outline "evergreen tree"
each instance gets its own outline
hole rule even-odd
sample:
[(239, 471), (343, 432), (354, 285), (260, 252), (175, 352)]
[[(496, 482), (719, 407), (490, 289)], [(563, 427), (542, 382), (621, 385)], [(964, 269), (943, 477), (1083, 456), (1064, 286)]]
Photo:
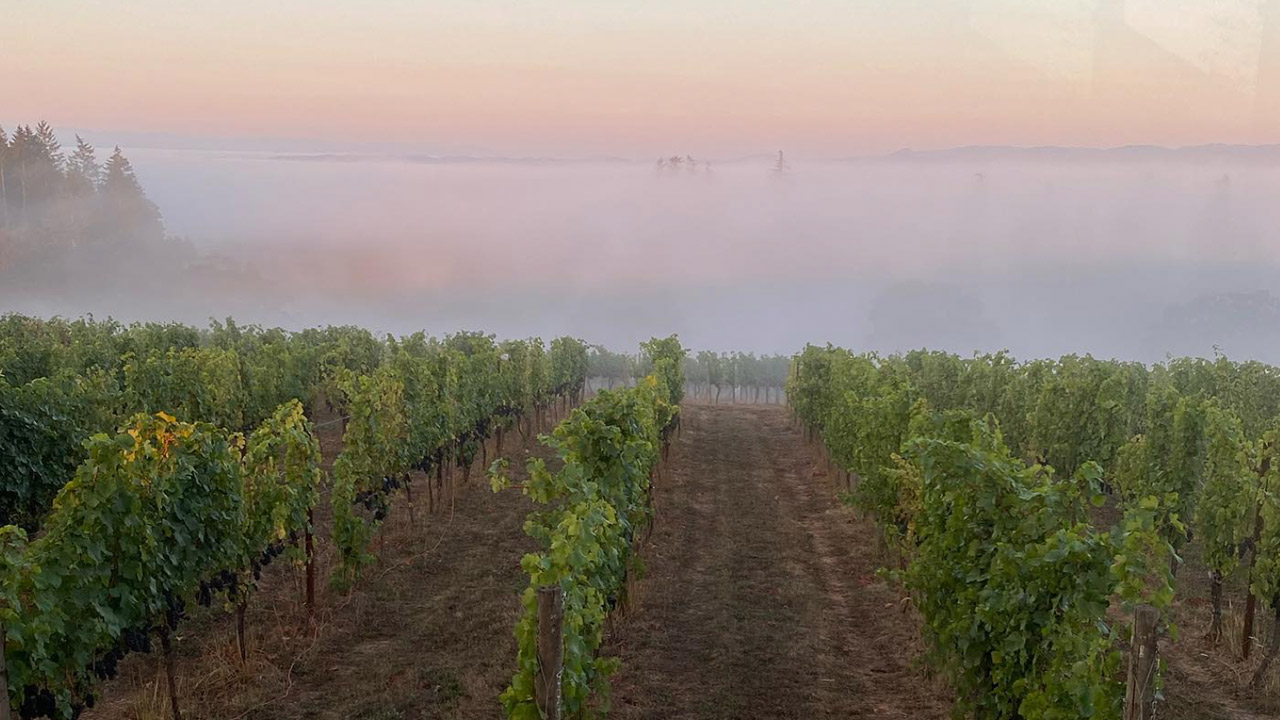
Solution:
[(69, 193), (74, 197), (80, 197), (95, 193), (102, 181), (103, 169), (96, 157), (95, 147), (84, 141), (77, 133), (76, 137), (76, 149), (68, 161), (66, 170)]
[(71, 153), (65, 153), (52, 127), (44, 121), (35, 125), (17, 125), (10, 134), (0, 127), (0, 288), (50, 288), (59, 283), (79, 284), (128, 282), (113, 261), (123, 251), (145, 252), (154, 263), (148, 267), (177, 267), (191, 254), (180, 242), (167, 242), (159, 210), (146, 196), (129, 161), (118, 146), (105, 163), (99, 161), (95, 148), (78, 135)]
[(29, 168), (38, 158), (32, 157), (35, 152), (36, 142), (34, 135), (29, 126), (18, 125), (15, 129), (13, 136), (10, 142), (10, 151), (12, 155), (12, 175), (15, 180), (14, 184), (15, 198), (20, 220), (25, 221), (28, 207), (30, 178)]
[(72, 247), (78, 247), (92, 241), (94, 236), (103, 229), (103, 210), (98, 191), (102, 178), (102, 167), (97, 159), (94, 147), (76, 135), (76, 148), (67, 161), (64, 174), (65, 199), (59, 212), (66, 218), (60, 229), (67, 237)]
[(117, 145), (105, 165), (100, 191), (107, 211), (109, 225), (121, 236), (131, 236), (137, 240), (152, 240), (164, 236), (159, 209), (149, 200), (137, 179), (131, 164)]
[(33, 177), (38, 197), (37, 202), (42, 205), (52, 203), (58, 199), (63, 186), (65, 158), (60, 145), (52, 128), (47, 122), (41, 121), (34, 130), (33, 152), (36, 161), (32, 167)]
[(16, 202), (22, 222), (40, 222), (41, 218), (30, 214), (36, 209), (52, 203), (58, 199), (63, 183), (62, 168), (64, 161), (60, 146), (50, 127), (45, 123), (40, 123), (34, 130), (28, 125), (21, 125), (16, 128), (10, 141), (9, 154), (13, 157), (6, 164), (10, 170), (9, 179), (13, 186), (8, 191), (17, 194)]
[(65, 161), (61, 146), (51, 126), (46, 121), (40, 121), (35, 128), (35, 138), (39, 144), (41, 157), (58, 173), (63, 172)]
[(8, 170), (6, 165), (9, 155), (9, 141), (6, 132), (0, 126), (0, 226), (9, 228), (9, 199), (7, 191), (7, 176)]

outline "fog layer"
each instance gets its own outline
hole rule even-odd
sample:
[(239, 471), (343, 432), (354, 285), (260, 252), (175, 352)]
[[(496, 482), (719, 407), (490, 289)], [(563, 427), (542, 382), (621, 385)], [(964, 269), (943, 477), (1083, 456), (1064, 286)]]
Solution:
[(1008, 348), (1021, 357), (1081, 353), (1149, 360), (1171, 353), (1211, 354), (1216, 346), (1232, 356), (1280, 360), (1280, 289), (1277, 282), (1280, 166), (1263, 150), (1159, 156), (1107, 153), (985, 151), (843, 162), (789, 162), (786, 172), (772, 172), (772, 157), (660, 169), (641, 162), (524, 162), (365, 156), (291, 156), (138, 149), (129, 153), (141, 183), (163, 213), (168, 232), (187, 239), (200, 257), (182, 276), (157, 275), (145, 287), (110, 285), (45, 293), (29, 287), (4, 293), (5, 310), (199, 322), (221, 316), (288, 327), (353, 322), (388, 331), (482, 329), (509, 336), (573, 334), (611, 346), (628, 347), (651, 335), (678, 332), (688, 346), (787, 353), (812, 340), (887, 351), (923, 346), (963, 352)]

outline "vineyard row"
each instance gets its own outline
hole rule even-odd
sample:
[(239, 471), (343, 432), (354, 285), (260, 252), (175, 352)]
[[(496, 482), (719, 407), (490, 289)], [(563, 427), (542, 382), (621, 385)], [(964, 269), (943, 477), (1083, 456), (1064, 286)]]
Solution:
[[(1264, 364), (1182, 358), (1153, 366), (1080, 357), (1018, 362), (1002, 353), (969, 358), (924, 351), (886, 357), (812, 345), (798, 355), (786, 391), (797, 417), (823, 447), (850, 500), (874, 516), (903, 563), (898, 577), (923, 616), (930, 657), (956, 690), (959, 710), (980, 717), (1072, 718), (1150, 717), (1160, 680), (1146, 673), (1145, 659), (1129, 653), (1129, 678), (1123, 669), (1132, 629), (1124, 618), (1156, 617), (1166, 633), (1177, 637), (1171, 609), (1182, 551), (1193, 538), (1200, 543), (1214, 582), (1212, 640), (1221, 638), (1223, 579), (1237, 571), (1248, 575), (1243, 654), (1254, 644), (1253, 609), (1260, 599), (1280, 621), (1280, 457), (1280, 370)], [(1280, 630), (1276, 630), (1250, 683), (1256, 690), (1280, 650)], [(1110, 530), (1099, 519), (1098, 508), (1112, 504), (1122, 517)]]

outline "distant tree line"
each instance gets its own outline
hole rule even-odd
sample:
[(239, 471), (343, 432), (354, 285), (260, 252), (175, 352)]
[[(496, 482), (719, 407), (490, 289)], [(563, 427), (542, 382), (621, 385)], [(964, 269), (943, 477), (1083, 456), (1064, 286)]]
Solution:
[(701, 170), (706, 173), (711, 173), (711, 162), (707, 160), (699, 160), (690, 155), (681, 156), (675, 155), (668, 157), (662, 157), (657, 160), (656, 168), (659, 174), (676, 173), (684, 172), (691, 173)]
[(0, 276), (16, 270), (64, 271), (76, 264), (89, 268), (105, 259), (117, 260), (121, 252), (137, 251), (151, 253), (174, 245), (167, 240), (159, 208), (148, 199), (130, 163), (118, 146), (103, 162), (94, 147), (77, 135), (75, 149), (63, 148), (50, 125), (42, 121), (34, 126), (22, 124), (9, 132), (0, 127)]
[[(687, 397), (694, 400), (714, 403), (725, 402), (781, 403), (785, 401), (784, 387), (790, 371), (792, 357), (782, 355), (760, 355), (739, 352), (719, 353), (705, 350), (686, 356), (683, 365)], [(630, 386), (647, 372), (645, 357), (613, 352), (601, 346), (590, 346), (587, 356), (587, 391), (592, 392)]]

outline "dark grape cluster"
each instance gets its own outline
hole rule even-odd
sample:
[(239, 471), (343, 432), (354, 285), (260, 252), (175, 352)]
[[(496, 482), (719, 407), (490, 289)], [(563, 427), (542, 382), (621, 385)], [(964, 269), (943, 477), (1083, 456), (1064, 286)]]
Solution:
[(117, 646), (92, 662), (91, 669), (92, 673), (100, 680), (108, 680), (116, 676), (118, 672), (118, 664), (123, 658), (126, 652), (123, 647)]
[(239, 588), (239, 580), (237, 574), (229, 570), (222, 570), (211, 578), (201, 582), (197, 591), (197, 603), (203, 607), (209, 607), (212, 603), (214, 593), (226, 591), (228, 597), (233, 600), (238, 596)]
[(285, 552), (287, 545), (283, 542), (272, 542), (263, 552), (259, 562), (264, 567), (270, 565), (273, 560)]
[(400, 479), (389, 477), (383, 477), (382, 492), (385, 493), (389, 493), (402, 487), (403, 483)]
[[(118, 674), (120, 662), (131, 652), (149, 653), (152, 649), (152, 635), (154, 628), (149, 623), (132, 628), (125, 629), (116, 645), (94, 660), (90, 666), (90, 673), (99, 680), (110, 680)], [(56, 699), (48, 690), (29, 686), (24, 689), (24, 699), (19, 711), (22, 718), (58, 717)], [(89, 683), (80, 680), (76, 692), (80, 699), (72, 705), (72, 718), (77, 718), (85, 708), (93, 708), (97, 699), (89, 689)]]
[(152, 628), (148, 625), (127, 629), (122, 634), (121, 642), (126, 652), (133, 652), (148, 653), (152, 651), (151, 634)]
[[(24, 686), (23, 691), (23, 698), (18, 708), (18, 715), (25, 720), (37, 718), (55, 718), (62, 717), (58, 710), (57, 698), (47, 689), (34, 686)], [(70, 720), (75, 720), (80, 717), (84, 709), (94, 707), (96, 698), (92, 692), (88, 692), (85, 684), (82, 680), (77, 683), (77, 693), (83, 693), (80, 700), (72, 702)]]
[(20, 715), (24, 718), (56, 717), (57, 705), (55, 696), (46, 689), (27, 686), (24, 689), (24, 697), (19, 709)]
[(380, 521), (384, 520), (388, 511), (387, 494), (403, 486), (403, 482), (397, 478), (384, 477), (382, 487), (372, 490), (357, 492), (355, 499), (355, 504), (363, 506), (366, 510), (371, 511), (375, 520)]
[(185, 601), (181, 598), (170, 594), (167, 599), (167, 607), (165, 615), (166, 624), (169, 629), (173, 630), (177, 628), (181, 620), (186, 614), (186, 610)]
[(260, 579), (262, 569), (270, 565), (274, 559), (284, 552), (286, 548), (285, 544), (280, 542), (273, 542), (264, 550), (260, 557), (251, 564), (251, 568), (255, 582)]
[(1240, 544), (1237, 549), (1237, 557), (1242, 559), (1249, 553), (1253, 553), (1255, 550), (1255, 543), (1253, 537), (1247, 537)]

